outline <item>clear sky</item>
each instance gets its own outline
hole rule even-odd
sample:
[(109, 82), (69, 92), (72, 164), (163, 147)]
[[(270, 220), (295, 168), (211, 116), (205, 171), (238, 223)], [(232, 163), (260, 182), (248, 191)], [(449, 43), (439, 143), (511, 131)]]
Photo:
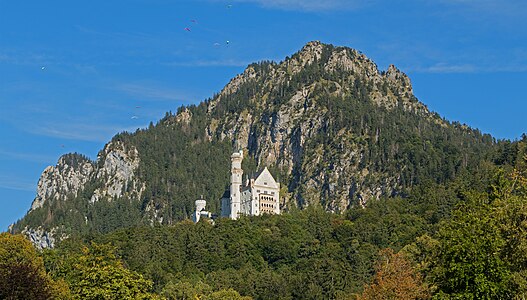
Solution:
[(180, 105), (196, 103), (210, 97), (250, 63), (262, 60), (281, 60), (297, 51), (307, 42), (313, 40), (358, 49), (376, 62), (381, 70), (393, 63), (411, 77), (416, 96), (430, 108), (450, 120), (460, 121), (499, 138), (516, 139), (527, 130), (524, 116), (527, 109), (527, 1), (523, 0), (213, 0), (100, 0), (80, 1), (0, 0), (0, 231), (25, 214), (34, 198), (39, 177), (46, 166), (55, 165), (60, 155), (70, 152), (82, 153), (94, 159), (107, 141), (117, 132), (143, 127), (162, 118), (167, 111), (175, 111)]

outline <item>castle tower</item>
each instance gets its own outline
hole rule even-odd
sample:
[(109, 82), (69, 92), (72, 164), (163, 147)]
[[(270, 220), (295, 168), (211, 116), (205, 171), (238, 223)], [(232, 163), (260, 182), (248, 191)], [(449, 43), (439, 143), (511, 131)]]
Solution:
[(199, 199), (195, 201), (195, 205), (196, 209), (192, 217), (194, 223), (195, 223), (199, 222), (202, 212), (203, 211), (204, 211), (206, 206), (206, 202), (207, 201), (203, 200), (203, 196), (201, 196), (200, 199)]
[(240, 150), (239, 153), (234, 152), (231, 156), (231, 175), (230, 198), (230, 219), (237, 219), (240, 212), (241, 204), (241, 190), (240, 190), (242, 183), (242, 179), (243, 171), (241, 165), (243, 158), (243, 151)]

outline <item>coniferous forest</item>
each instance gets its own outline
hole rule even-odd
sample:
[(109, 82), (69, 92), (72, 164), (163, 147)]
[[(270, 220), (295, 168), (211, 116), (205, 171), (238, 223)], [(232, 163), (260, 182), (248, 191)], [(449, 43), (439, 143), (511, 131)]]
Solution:
[(365, 208), (354, 208), (342, 214), (329, 213), (315, 206), (275, 216), (243, 217), (238, 220), (218, 219), (213, 226), (205, 219), (196, 224), (189, 221), (182, 221), (171, 226), (144, 226), (121, 229), (105, 234), (93, 234), (65, 240), (55, 249), (37, 252), (25, 238), (7, 233), (1, 234), (0, 253), (0, 295), (6, 299), (19, 299), (21, 295), (34, 295), (33, 299), (227, 299), (522, 299), (527, 293), (527, 237), (526, 233), (527, 175), (526, 140), (510, 144), (497, 154), (496, 161), (507, 160), (506, 164), (481, 167), (477, 174), (461, 175), (447, 184), (423, 183), (406, 197), (387, 198), (372, 202)]

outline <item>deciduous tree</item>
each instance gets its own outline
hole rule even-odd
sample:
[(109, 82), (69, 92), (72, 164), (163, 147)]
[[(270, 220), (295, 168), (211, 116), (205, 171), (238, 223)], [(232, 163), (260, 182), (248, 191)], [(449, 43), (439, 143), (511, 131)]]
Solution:
[(363, 293), (356, 298), (359, 300), (392, 300), (399, 299), (403, 300), (420, 299), (430, 299), (430, 293), (427, 287), (423, 282), (421, 274), (414, 269), (408, 259), (406, 259), (402, 253), (395, 253), (392, 249), (388, 248), (380, 251), (379, 256), (379, 260), (376, 266), (376, 273), (370, 285), (365, 286)]
[(43, 299), (69, 299), (69, 291), (67, 286), (63, 281), (54, 282), (45, 270), (43, 261), (29, 240), (21, 235), (12, 235), (8, 233), (0, 233), (0, 299), (34, 299), (38, 300)]

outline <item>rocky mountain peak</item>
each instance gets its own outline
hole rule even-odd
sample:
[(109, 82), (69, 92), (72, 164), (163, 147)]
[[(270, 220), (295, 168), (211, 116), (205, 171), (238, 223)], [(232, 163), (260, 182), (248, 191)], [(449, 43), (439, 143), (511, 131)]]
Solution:
[[(134, 179), (134, 172), (138, 167), (140, 161), (138, 152), (136, 148), (130, 145), (126, 145), (120, 141), (112, 141), (106, 145), (105, 149), (100, 153), (98, 159), (100, 167), (97, 169), (96, 176), (97, 179), (104, 180), (105, 184), (104, 186), (95, 190), (90, 200), (93, 203), (105, 198), (109, 200), (114, 197), (118, 198), (124, 195), (128, 189), (129, 184), (134, 187), (132, 199), (140, 196), (144, 188), (139, 187), (139, 185)], [(136, 186), (139, 189), (135, 190)]]
[(302, 66), (305, 66), (310, 64), (317, 60), (321, 59), (322, 53), (323, 52), (326, 45), (323, 44), (319, 41), (312, 41), (310, 42), (309, 42), (297, 53), (299, 57), (299, 60)]
[[(373, 61), (359, 51), (346, 47), (337, 47), (317, 41), (311, 41), (303, 46), (301, 50), (279, 63), (267, 62), (249, 65), (242, 73), (234, 77), (215, 98), (210, 101), (208, 108), (210, 114), (222, 99), (232, 96), (249, 83), (255, 85), (254, 92), (263, 95), (269, 90), (281, 85), (289, 85), (295, 76), (312, 67), (316, 63), (318, 68), (325, 73), (324, 77), (330, 74), (340, 73), (339, 78), (330, 82), (326, 80), (326, 84), (335, 86), (341, 94), (350, 93), (353, 84), (359, 82), (363, 85), (371, 86), (370, 97), (373, 102), (390, 109), (401, 103), (411, 103), (414, 99), (412, 86), (409, 77), (391, 64), (386, 72), (381, 72)], [(312, 83), (307, 83), (297, 91), (304, 93), (308, 90), (313, 88)], [(424, 106), (418, 108), (414, 105), (405, 105), (410, 110), (426, 110)], [(184, 111), (178, 118), (183, 120), (188, 119), (188, 113)], [(342, 81), (351, 81), (351, 85)], [(315, 81), (321, 78), (312, 77)]]
[(402, 87), (408, 92), (413, 94), (413, 91), (410, 79), (406, 74), (401, 71), (396, 67), (392, 64), (391, 64), (385, 74), (386, 78), (393, 83)]
[(95, 169), (95, 164), (84, 156), (75, 153), (73, 154), (67, 154), (60, 157), (56, 166), (48, 166), (43, 172), (39, 180), (37, 187), (37, 195), (32, 204), (30, 211), (31, 211), (43, 206), (45, 202), (52, 199), (65, 201), (70, 194), (76, 196), (93, 174)]
[[(120, 141), (113, 141), (108, 143), (99, 154), (96, 162), (92, 161), (85, 156), (75, 153), (66, 154), (60, 157), (55, 166), (49, 166), (43, 171), (37, 186), (37, 194), (32, 204), (28, 214), (43, 207), (47, 202), (50, 207), (62, 207), (66, 202), (79, 197), (80, 193), (85, 192), (88, 185), (98, 182), (97, 188), (93, 190), (89, 202), (92, 204), (103, 199), (109, 201), (115, 198), (119, 198), (125, 195), (132, 199), (138, 199), (145, 188), (144, 183), (139, 183), (135, 176), (135, 172), (139, 165), (139, 153), (133, 145), (126, 145)], [(45, 230), (42, 226), (34, 227), (26, 227), (16, 229), (27, 235), (36, 246), (40, 248), (53, 247), (56, 233), (59, 227), (55, 227)], [(48, 207), (48, 214), (53, 214)], [(9, 228), (12, 232), (14, 226)], [(68, 211), (69, 215), (74, 211)], [(85, 222), (89, 221), (86, 217)]]
[[(456, 173), (448, 168), (461, 160), (454, 154), (465, 152), (469, 144), (475, 152), (483, 143), (476, 133), (467, 135), (432, 113), (414, 97), (410, 80), (404, 73), (391, 64), (386, 71), (380, 71), (375, 63), (358, 50), (311, 41), (298, 52), (278, 63), (266, 61), (252, 64), (228, 83), (221, 92), (201, 104), (181, 108), (175, 116), (170, 115), (154, 126), (132, 133), (119, 134), (101, 150), (96, 162), (75, 154), (69, 154), (60, 158), (56, 166), (50, 166), (43, 172), (31, 210), (37, 211), (11, 229), (30, 233), (36, 243), (44, 245), (52, 244), (54, 235), (60, 234), (63, 221), (59, 216), (66, 216), (80, 228), (102, 231), (142, 222), (171, 224), (188, 216), (188, 212), (193, 210), (195, 197), (207, 190), (213, 208), (223, 191), (224, 186), (228, 181), (229, 151), (241, 148), (247, 155), (247, 165), (254, 171), (268, 167), (281, 182), (281, 204), (284, 208), (295, 206), (305, 207), (320, 202), (328, 211), (341, 212), (354, 205), (364, 205), (372, 199), (397, 195), (420, 180), (430, 179), (430, 174), (446, 174), (444, 180)], [(442, 142), (455, 151), (446, 156)], [(433, 164), (424, 153), (434, 153)]]
[(191, 122), (192, 117), (192, 113), (189, 109), (185, 107), (178, 113), (175, 120), (177, 123), (181, 123), (187, 125)]

